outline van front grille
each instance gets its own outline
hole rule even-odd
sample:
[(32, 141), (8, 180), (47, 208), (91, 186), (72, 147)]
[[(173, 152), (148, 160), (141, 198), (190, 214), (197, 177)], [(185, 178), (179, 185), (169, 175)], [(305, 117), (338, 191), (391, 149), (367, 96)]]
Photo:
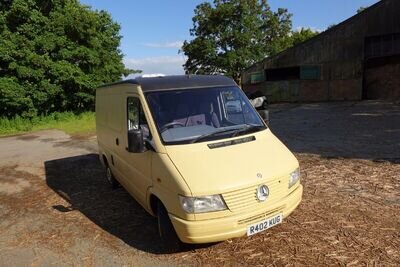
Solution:
[[(288, 192), (288, 179), (279, 178), (273, 181), (269, 181), (258, 185), (242, 189), (236, 190), (230, 192), (224, 193), (222, 195), (229, 209), (233, 212), (240, 212), (245, 211), (252, 208), (257, 208), (263, 206), (267, 207), (269, 205), (274, 203), (287, 196)], [(258, 187), (263, 184), (267, 185), (269, 189), (269, 196), (266, 201), (260, 202), (257, 197), (257, 191)]]
[(259, 214), (243, 219), (238, 221), (238, 224), (246, 224), (257, 221), (262, 221), (262, 220), (267, 218), (267, 217), (271, 216), (275, 213), (281, 211), (279, 210), (283, 210), (285, 206), (284, 205), (279, 207), (278, 207), (272, 210)]

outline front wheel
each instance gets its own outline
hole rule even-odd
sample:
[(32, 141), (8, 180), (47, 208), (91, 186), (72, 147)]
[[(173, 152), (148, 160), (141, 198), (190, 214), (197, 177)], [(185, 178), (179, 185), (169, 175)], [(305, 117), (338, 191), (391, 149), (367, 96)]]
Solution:
[(157, 210), (158, 228), (161, 240), (168, 249), (169, 250), (173, 251), (177, 251), (181, 248), (182, 244), (182, 243), (178, 237), (170, 219), (167, 211), (161, 202), (160, 203), (159, 201)]

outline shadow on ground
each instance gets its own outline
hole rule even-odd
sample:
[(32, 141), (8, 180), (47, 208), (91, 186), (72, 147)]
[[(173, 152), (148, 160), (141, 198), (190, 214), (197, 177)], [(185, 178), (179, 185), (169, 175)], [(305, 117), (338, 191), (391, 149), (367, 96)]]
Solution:
[(394, 163), (400, 163), (400, 104), (387, 101), (363, 101), (359, 102), (319, 103), (311, 104), (284, 106), (272, 109), (271, 116), (271, 130), (293, 151), (299, 153), (307, 153), (320, 155), (327, 158), (346, 158), (367, 159), (377, 161), (388, 161)]
[[(121, 187), (113, 191), (104, 178), (104, 171), (98, 159), (98, 154), (88, 154), (79, 156), (64, 158), (45, 162), (46, 181), (48, 186), (67, 201), (71, 204), (67, 207), (62, 205), (53, 206), (53, 208), (60, 212), (68, 212), (73, 210), (77, 210), (103, 229), (136, 249), (155, 254), (164, 254), (174, 252), (162, 245), (158, 233), (157, 222), (155, 218), (150, 215)], [(198, 247), (188, 245), (183, 247), (181, 251), (186, 251)]]

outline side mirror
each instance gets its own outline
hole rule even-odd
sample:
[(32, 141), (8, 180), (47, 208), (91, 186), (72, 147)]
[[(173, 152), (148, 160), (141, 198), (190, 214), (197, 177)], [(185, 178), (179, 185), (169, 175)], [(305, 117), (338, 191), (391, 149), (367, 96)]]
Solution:
[(133, 129), (128, 131), (128, 149), (127, 147), (128, 152), (135, 153), (141, 153), (146, 151), (147, 150), (145, 144), (143, 136), (143, 131), (140, 129)]
[(269, 111), (267, 110), (258, 110), (258, 112), (263, 120), (265, 121), (268, 126), (269, 124)]

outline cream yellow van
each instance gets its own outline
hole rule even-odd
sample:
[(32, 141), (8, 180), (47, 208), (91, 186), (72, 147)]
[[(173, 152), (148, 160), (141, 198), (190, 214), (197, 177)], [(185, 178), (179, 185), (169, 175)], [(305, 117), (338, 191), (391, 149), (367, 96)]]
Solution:
[(303, 188), (300, 182), (299, 163), (292, 153), (276, 138), (252, 106), (242, 90), (229, 78), (222, 76), (183, 76), (143, 77), (103, 86), (96, 90), (96, 121), (100, 160), (106, 168), (106, 177), (113, 187), (120, 184), (151, 214), (157, 217), (160, 236), (169, 245), (177, 245), (181, 241), (185, 243), (207, 243), (256, 234), (280, 223), (298, 206), (301, 200)]

